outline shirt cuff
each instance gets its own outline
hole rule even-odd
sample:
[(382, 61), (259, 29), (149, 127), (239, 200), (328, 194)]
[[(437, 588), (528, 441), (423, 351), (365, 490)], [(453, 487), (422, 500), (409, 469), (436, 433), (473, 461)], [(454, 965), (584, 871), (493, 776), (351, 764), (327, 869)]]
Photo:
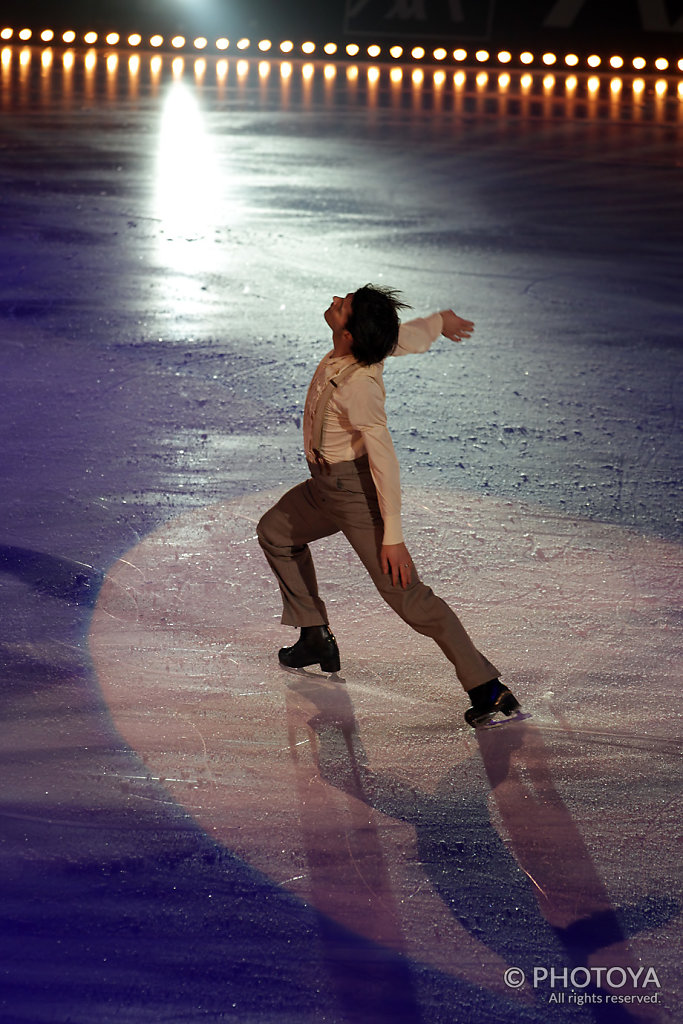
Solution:
[(427, 317), (414, 319), (400, 324), (397, 345), (392, 354), (398, 356), (410, 353), (414, 354), (426, 352), (441, 334), (443, 329), (443, 319), (440, 312), (435, 312)]
[(400, 513), (387, 516), (383, 521), (384, 525), (384, 531), (383, 542), (385, 545), (402, 543), (404, 539), (402, 531), (401, 517)]
[(435, 312), (425, 318), (427, 324), (434, 341), (440, 336), (443, 330), (443, 318), (440, 312)]

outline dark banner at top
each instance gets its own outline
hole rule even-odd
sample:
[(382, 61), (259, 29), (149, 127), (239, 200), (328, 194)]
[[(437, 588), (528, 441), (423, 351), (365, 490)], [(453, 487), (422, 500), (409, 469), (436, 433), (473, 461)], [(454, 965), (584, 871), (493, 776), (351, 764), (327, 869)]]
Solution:
[(413, 38), (423, 37), (454, 36), (466, 38), (487, 38), (490, 34), (495, 4), (495, 0), (346, 0), (346, 29), (348, 33), (389, 35), (393, 37), (409, 36)]
[(628, 39), (633, 45), (654, 38), (671, 41), (683, 39), (683, 0), (345, 0), (345, 30), (347, 34), (374, 35), (378, 37), (480, 40), (496, 40), (502, 43), (513, 38), (569, 40), (573, 38), (605, 43)]
[(438, 45), (509, 49), (547, 47), (624, 49), (636, 53), (670, 54), (675, 59), (683, 55), (683, 0), (285, 0), (129, 0), (60, 0), (22, 0), (13, 4), (10, 0), (4, 6), (21, 9), (21, 22), (37, 29), (43, 27), (130, 31), (206, 35), (245, 36), (251, 38), (313, 39), (317, 41), (396, 41), (404, 44), (412, 40)]

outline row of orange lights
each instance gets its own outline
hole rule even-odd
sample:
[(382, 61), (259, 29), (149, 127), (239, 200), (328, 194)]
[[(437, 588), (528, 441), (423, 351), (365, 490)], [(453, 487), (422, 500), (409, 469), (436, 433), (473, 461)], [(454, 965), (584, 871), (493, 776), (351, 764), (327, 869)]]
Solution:
[[(484, 48), (471, 53), (461, 47), (449, 52), (443, 47), (436, 47), (429, 57), (438, 62), (451, 58), (458, 63), (473, 59), (479, 63), (497, 62), (505, 66), (514, 60), (511, 51), (502, 50), (493, 55)], [(577, 54), (569, 53), (562, 58), (551, 52), (535, 55), (529, 51), (523, 51), (518, 58), (521, 65), (530, 65), (539, 62), (548, 67), (564, 64), (568, 68), (578, 67), (582, 60)], [(117, 32), (110, 32), (101, 37), (97, 32), (92, 31), (82, 34), (82, 42), (91, 46), (103, 41), (108, 47), (126, 43), (133, 48), (143, 45), (143, 37), (138, 33), (133, 33), (124, 38)], [(174, 49), (183, 49), (189, 46), (200, 52), (210, 47), (207, 37), (197, 37), (190, 44), (184, 36), (178, 34), (167, 40), (159, 34), (148, 37), (147, 44), (155, 50), (167, 44)], [(262, 53), (269, 53), (275, 47), (271, 40), (263, 39), (254, 44), (247, 38), (241, 38), (233, 43), (226, 36), (215, 40), (213, 45), (220, 53), (234, 46), (240, 53), (255, 48)], [(605, 64), (614, 70), (627, 68), (627, 59), (617, 55), (604, 59), (595, 53), (585, 58), (585, 64), (594, 70)], [(393, 59), (398, 60), (407, 56), (418, 61), (428, 57), (427, 50), (422, 45), (407, 49), (395, 44), (386, 51)], [(345, 55), (355, 58), (361, 55), (361, 47), (353, 42), (342, 47), (329, 41), (320, 48), (326, 56)], [(77, 33), (70, 29), (59, 36), (51, 29), (45, 29), (34, 36), (44, 43), (61, 42), (70, 45), (77, 42)], [(8, 26), (0, 30), (0, 40), (8, 41), (15, 38), (22, 42), (28, 42), (34, 38), (33, 30), (26, 28), (16, 31)], [(668, 58), (660, 57), (651, 61), (652, 67), (661, 72), (669, 70), (673, 64)], [(286, 55), (293, 54), (297, 46), (290, 39), (278, 43), (279, 52)], [(643, 56), (636, 56), (629, 61), (635, 71), (644, 71), (649, 63)], [(317, 43), (306, 41), (300, 45), (300, 52), (309, 57), (318, 50)], [(375, 43), (366, 48), (366, 56), (374, 60), (382, 56), (382, 48)], [(674, 66), (683, 72), (683, 57)]]
[[(585, 81), (589, 95), (595, 96), (601, 88), (601, 79), (597, 76), (591, 76)], [(512, 76), (507, 72), (500, 72), (497, 78), (498, 89), (506, 91), (512, 83)], [(569, 95), (577, 89), (580, 80), (574, 75), (570, 75), (562, 80), (566, 91)], [(185, 58), (178, 56), (173, 59), (171, 65), (174, 75), (183, 75), (185, 68)], [(668, 92), (668, 83), (664, 78), (655, 81), (654, 90), (656, 95), (662, 99)], [(534, 83), (534, 77), (527, 71), (518, 81), (523, 92), (529, 91)], [(380, 81), (381, 72), (378, 67), (372, 66), (366, 69), (368, 82), (373, 85)], [(286, 60), (279, 65), (280, 76), (285, 80), (292, 76), (295, 67)], [(610, 92), (616, 98), (623, 92), (622, 78), (615, 77), (610, 82)], [(646, 90), (646, 81), (642, 78), (635, 78), (631, 83), (632, 92), (638, 96)], [(453, 85), (459, 89), (465, 86), (468, 77), (463, 70), (453, 73)], [(201, 57), (194, 60), (194, 72), (200, 78), (207, 71), (207, 61)], [(239, 77), (245, 77), (250, 71), (250, 61), (244, 59), (237, 61), (236, 70)], [(420, 87), (425, 79), (425, 72), (421, 69), (414, 69), (409, 76), (413, 84)], [(542, 84), (546, 92), (553, 90), (557, 81), (554, 74), (548, 73), (543, 76)], [(478, 88), (483, 88), (491, 81), (488, 71), (481, 71), (476, 74), (475, 81)], [(316, 71), (315, 65), (308, 63), (301, 66), (301, 75), (306, 80), (312, 80)], [(270, 75), (271, 64), (270, 60), (261, 60), (258, 65), (259, 76), (264, 79)], [(85, 56), (85, 70), (92, 71), (97, 63), (97, 54), (90, 50)], [(443, 87), (447, 80), (447, 72), (440, 70), (433, 73), (434, 87)], [(141, 63), (138, 54), (128, 57), (129, 70), (133, 75), (138, 73)], [(220, 80), (228, 74), (228, 61), (223, 59), (216, 63), (216, 74)], [(403, 82), (404, 71), (397, 67), (390, 70), (389, 77), (394, 85)], [(159, 74), (164, 63), (161, 55), (150, 59), (150, 67), (153, 74)], [(323, 69), (323, 77), (329, 81), (337, 76), (337, 66), (328, 63)], [(358, 65), (349, 65), (346, 70), (346, 76), (349, 81), (355, 81), (360, 78)], [(112, 72), (118, 69), (118, 54), (109, 54), (106, 59), (107, 69)], [(73, 51), (66, 51), (63, 56), (64, 68), (71, 69), (76, 61)], [(6, 67), (11, 60), (12, 50), (7, 47), (0, 52), (0, 63)], [(49, 66), (52, 62), (52, 51), (44, 50), (42, 56), (43, 66)], [(30, 60), (30, 51), (25, 49), (20, 56), (20, 63), (25, 64)], [(678, 84), (678, 96), (683, 101), (683, 81)]]

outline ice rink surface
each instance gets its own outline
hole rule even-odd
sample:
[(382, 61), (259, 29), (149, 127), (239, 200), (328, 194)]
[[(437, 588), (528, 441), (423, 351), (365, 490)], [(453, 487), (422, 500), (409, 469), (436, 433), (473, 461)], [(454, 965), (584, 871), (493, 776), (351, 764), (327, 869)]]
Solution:
[[(587, 83), (480, 80), (390, 79), (388, 68), (238, 62), (154, 66), (6, 48), (0, 66), (0, 419), (3, 429), (0, 555), (3, 672), (0, 1019), (5, 1024), (84, 1024), (234, 1021), (244, 1024), (522, 1024), (558, 1021), (673, 1022), (680, 1019), (680, 429), (683, 239), (683, 108), (672, 79), (668, 93)], [(255, 539), (255, 522), (280, 493), (306, 476), (300, 434), (305, 387), (331, 341), (321, 315), (331, 299), (368, 281), (400, 287), (417, 315), (450, 306), (477, 322), (474, 337), (459, 347), (443, 338), (425, 355), (389, 361), (385, 375), (391, 429), (402, 466), (406, 541), (424, 579), (453, 606), (522, 702), (524, 716), (501, 727), (472, 731), (462, 720), (467, 701), (438, 649), (412, 632), (384, 606), (342, 539), (318, 544), (313, 554), (343, 658), (340, 675), (282, 671), (275, 650), (295, 635), (279, 624), (278, 592)]]

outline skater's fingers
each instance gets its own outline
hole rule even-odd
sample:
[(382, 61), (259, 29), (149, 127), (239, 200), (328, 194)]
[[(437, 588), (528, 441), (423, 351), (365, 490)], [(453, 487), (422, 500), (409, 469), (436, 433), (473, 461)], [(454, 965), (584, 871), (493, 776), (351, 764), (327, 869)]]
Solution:
[(400, 576), (401, 570), (398, 559), (393, 557), (389, 557), (389, 563), (392, 580), (392, 585), (397, 586), (400, 581)]
[(470, 337), (474, 329), (474, 322), (459, 316), (452, 310), (441, 310), (442, 324), (442, 331), (443, 335), (452, 340), (457, 342)]
[(387, 574), (391, 572), (392, 586), (402, 585), (405, 589), (410, 582), (411, 559), (405, 544), (401, 542), (396, 544), (382, 545), (380, 556), (381, 565), (383, 573)]
[(411, 569), (411, 565), (401, 564), (400, 569), (401, 581), (403, 589), (405, 589), (410, 585), (412, 577)]

